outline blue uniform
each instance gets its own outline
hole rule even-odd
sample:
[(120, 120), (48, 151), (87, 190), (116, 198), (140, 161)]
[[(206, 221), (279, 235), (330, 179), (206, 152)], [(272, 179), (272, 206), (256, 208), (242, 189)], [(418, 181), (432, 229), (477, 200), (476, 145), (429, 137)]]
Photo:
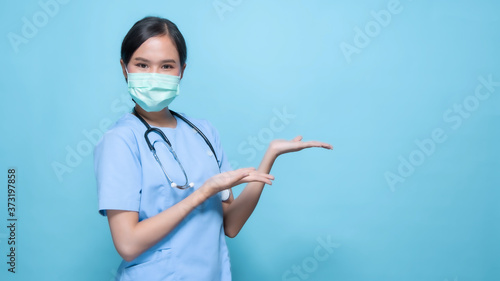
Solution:
[[(181, 201), (198, 188), (209, 178), (219, 172), (219, 168), (210, 149), (199, 134), (187, 124), (178, 118), (176, 128), (159, 128), (165, 133), (184, 168), (190, 182), (195, 184), (194, 188), (183, 190), (172, 188), (148, 147), (144, 138), (145, 127), (135, 115), (127, 113), (116, 122), (103, 136), (94, 151), (94, 163), (98, 190), (99, 212), (105, 216), (107, 209), (126, 210), (138, 212), (140, 221), (153, 216)], [(231, 280), (229, 255), (224, 235), (221, 195), (216, 194), (204, 202), (186, 216), (179, 225), (158, 243), (129, 263), (123, 260), (118, 269), (116, 280), (146, 280), (150, 281), (183, 280), (212, 281)], [(187, 118), (194, 124), (208, 137), (217, 155), (222, 172), (232, 170), (222, 149), (217, 130), (207, 121), (198, 119)], [(186, 181), (178, 164), (167, 149), (158, 149), (157, 153), (165, 169), (174, 182), (182, 184)], [(153, 133), (149, 135), (152, 143), (162, 138)]]

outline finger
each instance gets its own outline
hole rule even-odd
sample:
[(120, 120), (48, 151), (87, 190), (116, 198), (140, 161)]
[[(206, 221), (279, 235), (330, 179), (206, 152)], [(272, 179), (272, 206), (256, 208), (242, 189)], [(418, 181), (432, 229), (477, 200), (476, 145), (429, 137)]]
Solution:
[(237, 169), (239, 170), (235, 170), (229, 171), (219, 174), (220, 177), (223, 178), (229, 179), (230, 178), (241, 178), (249, 174), (251, 172), (240, 169)]
[(252, 167), (247, 167), (249, 168), (241, 168), (234, 171), (238, 173), (239, 174), (243, 174), (247, 175), (252, 172), (256, 170), (256, 169)]
[(316, 141), (306, 141), (308, 142), (303, 142), (304, 146), (305, 144), (305, 148), (310, 147), (319, 147), (328, 149), (332, 150), (333, 148), (333, 146), (327, 143)]
[(251, 173), (246, 177), (251, 178), (260, 178), (268, 180), (274, 180), (274, 176), (268, 174), (260, 173)]
[(304, 138), (300, 135), (292, 139), (292, 141), (296, 141), (297, 142), (302, 140)]
[(245, 182), (243, 179), (249, 176), (251, 172), (255, 172), (255, 168), (250, 167), (248, 168), (243, 168), (235, 170), (222, 173), (210, 178), (207, 182), (208, 185), (220, 189), (220, 188), (225, 189), (228, 187), (239, 185), (241, 182)]
[(253, 172), (249, 174), (252, 175), (260, 176), (273, 180), (275, 179), (273, 175), (268, 174), (260, 172)]
[(244, 168), (241, 168), (236, 170), (236, 171), (247, 172), (251, 172), (257, 170), (253, 167), (248, 167)]
[(237, 171), (230, 171), (223, 173), (211, 178), (213, 183), (217, 185), (218, 186), (224, 186), (233, 185), (237, 182), (248, 176), (248, 174)]
[(219, 177), (230, 181), (233, 182), (237, 181), (247, 176), (252, 172), (256, 170), (255, 169), (250, 167), (251, 168), (242, 168), (235, 170), (229, 171), (219, 174)]
[(248, 175), (250, 176), (245, 177), (242, 179), (241, 180), (245, 182), (259, 182), (266, 183), (270, 185), (272, 185), (272, 180), (268, 178), (263, 176), (253, 175)]
[(238, 185), (244, 182), (249, 182), (256, 181), (266, 183), (270, 185), (272, 185), (272, 181), (270, 180), (274, 180), (274, 176), (261, 172), (254, 170), (256, 169), (251, 167), (249, 168), (241, 168), (237, 170), (231, 171), (232, 172), (229, 176), (228, 180), (234, 184), (232, 185)]

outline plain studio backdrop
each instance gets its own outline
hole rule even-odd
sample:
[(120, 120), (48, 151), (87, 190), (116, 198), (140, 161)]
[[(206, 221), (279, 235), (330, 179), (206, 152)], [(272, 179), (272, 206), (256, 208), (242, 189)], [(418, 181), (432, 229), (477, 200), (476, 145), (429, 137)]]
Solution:
[[(303, 135), (305, 140), (320, 140), (333, 144), (334, 151), (311, 149), (280, 157), (273, 168), (274, 184), (266, 187), (256, 210), (236, 239), (228, 239), (234, 280), (452, 281), (473, 280), (500, 280), (500, 159), (500, 56), (500, 5), (498, 1), (325, 1), (282, 0), (272, 1), (220, 0), (191, 1), (119, 1), (31, 0), (3, 2), (0, 12), (1, 55), (0, 82), (2, 89), (0, 168), (3, 180), (0, 190), (0, 280), (112, 280), (121, 258), (114, 249), (106, 219), (98, 214), (92, 150), (104, 131), (133, 107), (119, 63), (121, 40), (136, 21), (148, 15), (166, 17), (178, 25), (188, 44), (188, 61), (179, 96), (171, 105), (171, 109), (211, 121), (218, 130), (233, 168), (257, 166), (270, 140)], [(15, 169), (16, 182), (8, 187), (9, 169)], [(15, 207), (7, 204), (15, 192)]]

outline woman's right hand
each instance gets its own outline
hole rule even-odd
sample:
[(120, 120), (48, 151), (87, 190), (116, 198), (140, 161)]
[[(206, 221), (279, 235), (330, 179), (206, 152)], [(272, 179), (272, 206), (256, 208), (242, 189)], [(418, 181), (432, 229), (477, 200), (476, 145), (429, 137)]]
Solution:
[(256, 168), (243, 168), (214, 175), (210, 178), (200, 187), (200, 191), (203, 191), (207, 196), (207, 198), (223, 190), (231, 188), (235, 186), (243, 183), (254, 182), (260, 182), (272, 185), (272, 181), (274, 178), (272, 175), (260, 172), (255, 169)]

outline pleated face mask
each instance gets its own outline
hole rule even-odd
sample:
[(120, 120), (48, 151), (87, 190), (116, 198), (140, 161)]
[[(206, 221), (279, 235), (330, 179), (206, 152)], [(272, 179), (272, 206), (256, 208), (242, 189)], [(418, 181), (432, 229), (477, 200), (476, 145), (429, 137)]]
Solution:
[(128, 90), (134, 101), (147, 112), (153, 112), (160, 111), (169, 105), (179, 94), (179, 88), (180, 76), (176, 76), (156, 73), (129, 73), (127, 72)]

